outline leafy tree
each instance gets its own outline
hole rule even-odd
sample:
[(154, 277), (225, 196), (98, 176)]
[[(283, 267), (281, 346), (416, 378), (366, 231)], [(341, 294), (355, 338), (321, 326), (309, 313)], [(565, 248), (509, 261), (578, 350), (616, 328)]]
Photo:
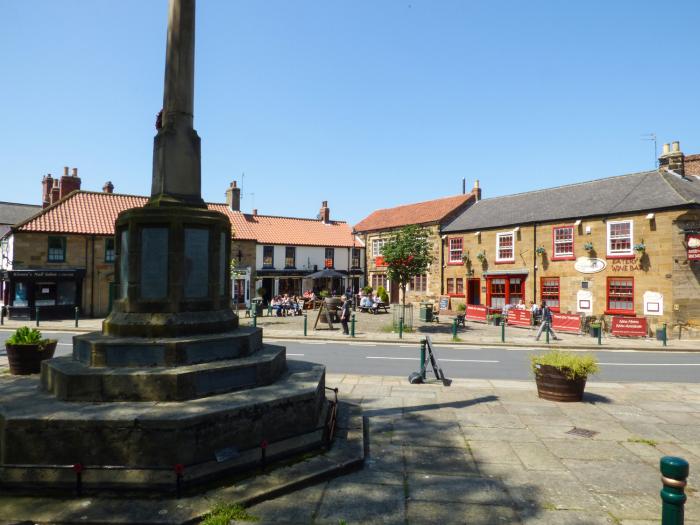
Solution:
[(430, 264), (434, 259), (431, 244), (428, 240), (428, 231), (421, 227), (416, 225), (409, 225), (395, 232), (382, 248), (382, 255), (387, 268), (388, 277), (392, 283), (398, 283), (402, 293), (402, 303), (405, 308), (406, 296), (406, 287), (412, 277), (422, 275), (426, 273)]

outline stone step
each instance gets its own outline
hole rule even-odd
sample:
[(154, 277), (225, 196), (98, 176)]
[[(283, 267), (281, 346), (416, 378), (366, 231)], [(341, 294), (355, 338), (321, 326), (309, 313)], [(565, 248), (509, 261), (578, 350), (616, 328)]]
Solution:
[(104, 335), (99, 331), (75, 336), (73, 340), (73, 359), (91, 367), (160, 367), (186, 365), (238, 358), (250, 355), (262, 348), (262, 328), (242, 327), (234, 331), (208, 335), (201, 335), (166, 338), (119, 337)]
[(60, 357), (42, 362), (41, 383), (43, 388), (61, 400), (74, 402), (139, 401), (180, 401), (205, 397), (232, 391), (251, 388), (269, 384), (277, 380), (286, 368), (286, 349), (282, 346), (265, 344), (260, 350), (246, 357), (173, 367), (129, 367), (117, 368), (91, 367), (69, 357)]

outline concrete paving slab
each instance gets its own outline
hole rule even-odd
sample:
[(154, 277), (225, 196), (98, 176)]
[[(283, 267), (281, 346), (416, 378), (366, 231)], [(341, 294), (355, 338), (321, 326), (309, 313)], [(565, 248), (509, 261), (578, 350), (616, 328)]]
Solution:
[(492, 478), (438, 475), (414, 473), (409, 473), (408, 479), (409, 489), (409, 495), (412, 501), (425, 501), (451, 503), (455, 502), (464, 503), (477, 503), (487, 505), (493, 505), (512, 506), (512, 500), (508, 492), (506, 485), (499, 480)]
[(515, 453), (523, 464), (529, 470), (547, 471), (558, 470), (565, 470), (564, 466), (559, 459), (555, 456), (541, 443), (512, 443), (511, 445)]
[(509, 442), (503, 441), (481, 440), (470, 440), (468, 442), (471, 453), (479, 468), (482, 468), (484, 464), (491, 463), (498, 463), (514, 465), (521, 467), (522, 463)]
[(660, 489), (659, 470), (645, 463), (639, 462), (601, 461), (563, 459), (564, 465), (590, 490), (597, 493), (618, 494), (657, 494)]
[(456, 525), (477, 525), (514, 524), (519, 522), (519, 518), (514, 510), (507, 506), (485, 505), (453, 503), (443, 503), (437, 504), (429, 502), (415, 501), (409, 501), (407, 513), (409, 524), (421, 525), (425, 524)]
[(523, 525), (619, 525), (608, 514), (602, 513), (592, 513), (588, 511), (564, 510), (545, 510), (534, 515), (528, 516), (521, 516)]
[(446, 448), (428, 447), (408, 446), (404, 448), (405, 467), (407, 472), (418, 472), (438, 474), (442, 473), (453, 474), (477, 474), (477, 468), (473, 458), (466, 447), (460, 448)]
[(617, 462), (640, 462), (639, 458), (623, 447), (619, 443), (606, 441), (598, 441), (583, 439), (578, 439), (573, 447), (571, 440), (555, 439), (543, 439), (542, 442), (554, 455), (560, 459), (570, 459), (588, 461), (602, 461), (611, 460)]
[(361, 483), (356, 481), (340, 478), (330, 482), (326, 488), (323, 499), (315, 519), (315, 524), (329, 524), (336, 525), (342, 520), (349, 524), (387, 524), (405, 525), (405, 498), (403, 486)]

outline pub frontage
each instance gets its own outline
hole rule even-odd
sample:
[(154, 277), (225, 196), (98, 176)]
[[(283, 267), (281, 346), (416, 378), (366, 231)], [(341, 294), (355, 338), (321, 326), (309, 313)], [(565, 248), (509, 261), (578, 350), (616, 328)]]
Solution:
[(572, 324), (576, 319), (602, 321), (606, 330), (615, 327), (622, 335), (626, 326), (653, 336), (654, 330), (666, 324), (672, 336), (700, 336), (700, 248), (700, 155), (684, 157), (676, 142), (672, 148), (666, 145), (658, 170), (625, 175), (519, 194), (480, 200), (443, 228), (444, 292), (450, 296), (453, 310), (461, 302), (484, 314), (502, 312), (506, 305), (530, 312), (531, 302), (546, 303), (556, 314), (568, 314)]

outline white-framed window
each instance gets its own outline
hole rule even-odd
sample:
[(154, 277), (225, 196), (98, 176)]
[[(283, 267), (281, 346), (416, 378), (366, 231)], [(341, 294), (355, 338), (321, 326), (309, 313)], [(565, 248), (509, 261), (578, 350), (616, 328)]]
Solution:
[(607, 222), (607, 256), (628, 256), (633, 255), (633, 221), (630, 220), (626, 221), (611, 221)]
[(372, 257), (378, 257), (382, 255), (381, 251), (386, 241), (385, 239), (376, 239), (372, 240)]
[(460, 236), (459, 238), (450, 238), (448, 242), (449, 242), (449, 256), (448, 263), (462, 263), (463, 244), (463, 240)]
[(572, 226), (553, 227), (553, 249), (554, 247), (553, 259), (562, 258), (569, 258), (574, 256), (574, 227)]
[(514, 262), (515, 259), (514, 254), (514, 232), (509, 232), (498, 233), (496, 237), (497, 242), (496, 251), (496, 262)]

